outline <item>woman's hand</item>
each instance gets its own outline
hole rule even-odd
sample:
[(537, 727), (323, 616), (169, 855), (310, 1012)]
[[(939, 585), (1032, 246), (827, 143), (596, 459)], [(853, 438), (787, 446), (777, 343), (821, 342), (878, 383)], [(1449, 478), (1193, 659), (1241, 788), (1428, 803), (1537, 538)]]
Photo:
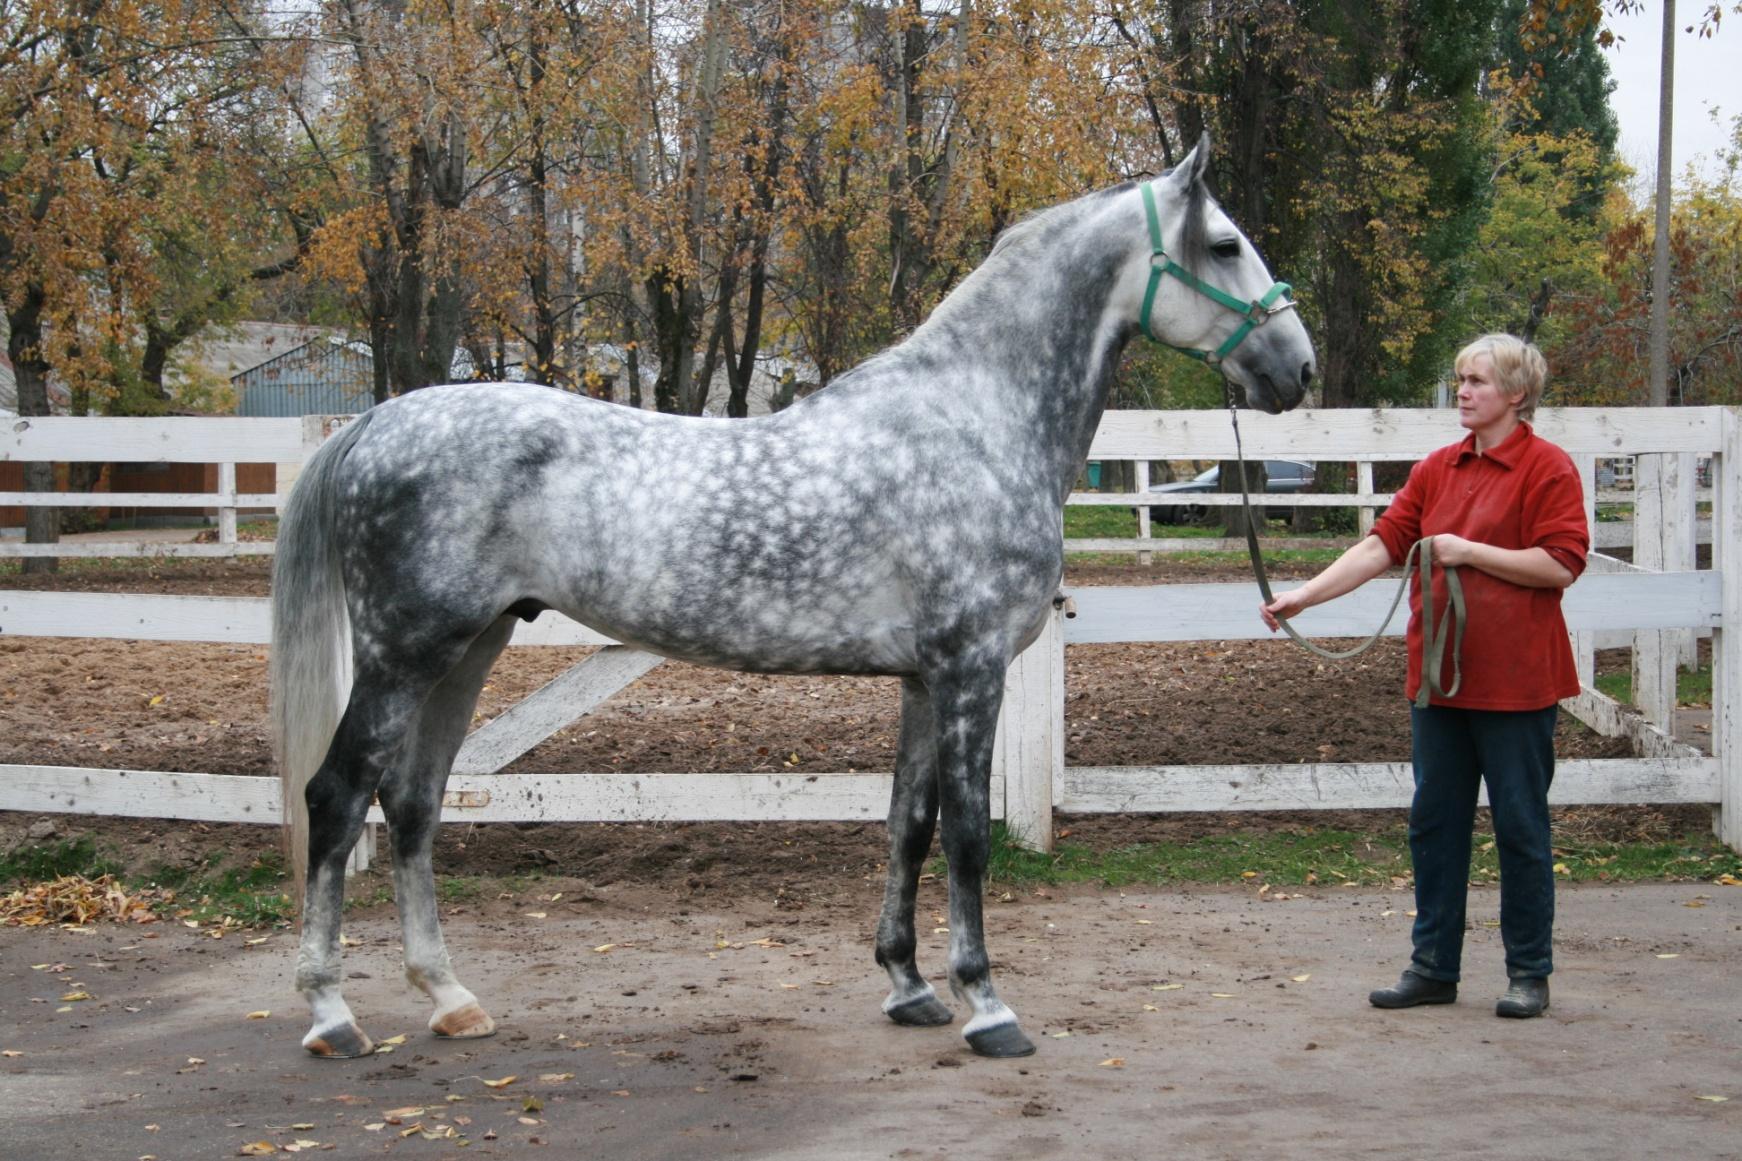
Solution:
[(1270, 603), (1260, 606), (1260, 617), (1272, 632), (1281, 628), (1278, 618), (1290, 618), (1310, 607), (1323, 603), (1352, 590), (1385, 570), (1391, 564), (1389, 551), (1377, 536), (1370, 535), (1360, 540), (1317, 576), (1300, 587), (1275, 595)]
[(1260, 606), (1260, 616), (1269, 629), (1274, 632), (1281, 628), (1280, 619), (1291, 618), (1313, 604), (1307, 597), (1305, 586), (1277, 594), (1269, 604)]
[(1459, 567), (1469, 565), (1475, 565), (1478, 548), (1477, 543), (1451, 533), (1442, 533), (1432, 537), (1432, 554), (1435, 561), (1443, 567)]

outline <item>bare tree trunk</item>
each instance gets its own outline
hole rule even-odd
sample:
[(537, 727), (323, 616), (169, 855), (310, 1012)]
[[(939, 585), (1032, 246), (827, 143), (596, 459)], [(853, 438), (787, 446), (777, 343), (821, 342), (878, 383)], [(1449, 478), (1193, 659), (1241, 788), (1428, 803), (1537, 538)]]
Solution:
[[(41, 356), (42, 343), (41, 312), (46, 300), (45, 289), (32, 280), (17, 305), (8, 309), (8, 352), (15, 374), (20, 418), (47, 416), (50, 412), (47, 386), (50, 367)], [(26, 544), (50, 544), (59, 542), (60, 509), (33, 506), (26, 509)], [(56, 491), (54, 465), (47, 462), (27, 462), (23, 465), (24, 491), (40, 493)], [(58, 572), (58, 557), (29, 557), (23, 559), (21, 567), (26, 575)]]

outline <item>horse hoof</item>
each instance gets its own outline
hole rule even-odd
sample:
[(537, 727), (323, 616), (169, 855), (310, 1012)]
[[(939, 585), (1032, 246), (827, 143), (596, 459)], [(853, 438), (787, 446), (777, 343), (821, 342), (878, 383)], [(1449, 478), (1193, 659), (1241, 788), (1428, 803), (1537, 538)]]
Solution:
[(953, 1021), (953, 1012), (932, 994), (916, 997), (886, 1009), (885, 1014), (893, 1021), (902, 1026), (929, 1027), (947, 1025)]
[(312, 1055), (323, 1058), (336, 1059), (349, 1059), (367, 1056), (374, 1052), (374, 1043), (355, 1023), (323, 1032), (310, 1034), (303, 1042), (304, 1048)]
[(1003, 1023), (972, 1033), (964, 1034), (969, 1046), (976, 1055), (994, 1058), (1012, 1058), (1032, 1055), (1036, 1050), (1035, 1046), (1015, 1023)]
[(453, 1011), (436, 1015), (430, 1025), (431, 1031), (438, 1037), (450, 1039), (464, 1039), (488, 1037), (495, 1033), (496, 1027), (491, 1017), (475, 1002)]

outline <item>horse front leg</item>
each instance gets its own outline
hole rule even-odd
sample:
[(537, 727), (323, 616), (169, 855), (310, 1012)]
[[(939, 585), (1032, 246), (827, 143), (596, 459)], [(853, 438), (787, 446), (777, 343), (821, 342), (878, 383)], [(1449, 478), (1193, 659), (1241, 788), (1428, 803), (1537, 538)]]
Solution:
[(454, 972), (441, 930), (433, 874), (433, 845), (439, 825), (442, 793), (455, 758), (465, 738), (481, 689), (493, 664), (513, 634), (514, 618), (500, 618), (473, 642), (458, 665), (431, 691), (406, 739), (401, 759), (380, 788), (380, 800), (389, 826), (395, 896), (402, 929), (405, 974), (409, 983), (429, 996), (434, 1008), (428, 1027), (443, 1038), (476, 1038), (494, 1034), (496, 1024)]
[(1036, 1047), (1020, 1029), (1015, 1013), (999, 999), (993, 986), (983, 924), (983, 888), (990, 852), (990, 772), (995, 733), (1003, 695), (1005, 664), (983, 661), (957, 665), (955, 671), (928, 681), (936, 730), (943, 847), (948, 862), (950, 931), (950, 981), (953, 994), (971, 1006), (974, 1013), (962, 1033), (974, 1053), (991, 1057), (1018, 1057), (1032, 1054)]
[(876, 960), (889, 973), (892, 989), (881, 1009), (895, 1023), (912, 1026), (935, 1026), (951, 1023), (954, 1015), (916, 968), (915, 910), (918, 880), (936, 827), (938, 808), (935, 726), (928, 694), (919, 680), (904, 679), (895, 780), (888, 818), (890, 849), (885, 895), (876, 938)]

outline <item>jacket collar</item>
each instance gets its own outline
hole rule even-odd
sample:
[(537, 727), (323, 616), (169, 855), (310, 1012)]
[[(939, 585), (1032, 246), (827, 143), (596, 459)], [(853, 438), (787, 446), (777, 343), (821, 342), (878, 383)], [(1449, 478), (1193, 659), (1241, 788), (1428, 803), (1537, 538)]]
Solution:
[(1470, 459), (1485, 458), (1511, 470), (1517, 465), (1534, 433), (1529, 422), (1521, 421), (1501, 444), (1489, 449), (1484, 453), (1477, 453), (1475, 446), (1475, 432), (1469, 433), (1459, 445), (1454, 460), (1454, 465), (1461, 465)]

